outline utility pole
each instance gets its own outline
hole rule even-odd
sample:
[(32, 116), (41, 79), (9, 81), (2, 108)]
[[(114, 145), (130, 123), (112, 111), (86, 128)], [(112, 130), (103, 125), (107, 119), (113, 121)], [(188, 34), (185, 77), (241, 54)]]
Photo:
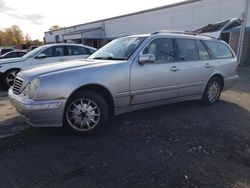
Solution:
[(244, 40), (245, 31), (246, 23), (248, 16), (248, 12), (249, 0), (246, 0), (245, 7), (245, 11), (242, 13), (243, 23), (242, 22), (240, 33), (238, 46), (237, 53), (237, 57), (239, 64), (240, 62), (242, 66), (241, 59), (242, 61), (242, 52)]

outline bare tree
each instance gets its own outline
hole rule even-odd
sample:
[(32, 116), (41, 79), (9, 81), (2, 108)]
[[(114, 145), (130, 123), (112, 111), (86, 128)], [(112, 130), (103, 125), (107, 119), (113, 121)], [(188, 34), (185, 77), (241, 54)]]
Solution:
[(17, 45), (21, 45), (24, 41), (23, 33), (19, 26), (15, 25), (14, 24), (11, 28), (13, 35), (13, 41), (14, 39), (13, 43), (15, 41)]
[(27, 33), (26, 32), (25, 39), (26, 45), (31, 45), (32, 44), (32, 40), (29, 34)]
[(30, 45), (35, 44), (40, 45), (44, 43), (42, 42), (37, 39), (33, 41), (32, 40), (29, 34), (26, 34), (24, 38), (23, 32), (19, 26), (15, 25), (11, 26), (13, 27), (7, 28), (3, 31), (0, 31), (0, 46), (11, 46), (15, 45), (16, 46), (20, 46), (24, 44), (26, 44)]

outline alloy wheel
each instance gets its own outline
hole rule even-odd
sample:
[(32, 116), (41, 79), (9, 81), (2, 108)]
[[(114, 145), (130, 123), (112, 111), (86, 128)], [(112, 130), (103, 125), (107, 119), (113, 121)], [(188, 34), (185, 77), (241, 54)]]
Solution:
[(100, 120), (101, 114), (100, 110), (96, 103), (91, 100), (86, 98), (81, 98), (83, 99), (78, 99), (70, 103), (67, 109), (66, 115), (69, 125), (76, 130), (79, 131), (83, 132), (84, 131), (89, 131), (94, 128), (98, 124)]
[(218, 98), (220, 94), (220, 86), (218, 82), (214, 81), (212, 83), (211, 81), (210, 87), (208, 89), (208, 98), (211, 103), (215, 102)]

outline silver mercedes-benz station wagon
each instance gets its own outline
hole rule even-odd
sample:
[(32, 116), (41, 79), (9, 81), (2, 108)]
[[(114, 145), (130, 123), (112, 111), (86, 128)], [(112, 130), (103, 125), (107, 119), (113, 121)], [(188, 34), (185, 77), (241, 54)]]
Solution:
[(84, 134), (92, 133), (104, 126), (109, 117), (115, 115), (139, 109), (176, 102), (190, 100), (199, 100), (203, 103), (209, 105), (215, 104), (219, 99), (222, 91), (230, 88), (234, 85), (238, 78), (236, 71), (238, 64), (236, 56), (228, 44), (218, 39), (212, 37), (186, 32), (178, 32), (161, 31), (146, 35), (128, 36), (114, 40), (103, 47), (86, 59), (69, 62), (45, 65), (24, 70), (19, 73), (15, 79), (14, 86), (9, 89), (9, 96), (12, 104), (21, 115), (26, 119), (29, 124), (38, 127), (66, 126), (72, 130)]

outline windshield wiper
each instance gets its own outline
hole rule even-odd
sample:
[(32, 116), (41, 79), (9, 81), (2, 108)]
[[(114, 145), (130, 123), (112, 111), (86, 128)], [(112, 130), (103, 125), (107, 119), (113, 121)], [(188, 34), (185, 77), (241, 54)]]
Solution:
[(110, 57), (96, 57), (92, 59), (96, 59), (107, 60), (126, 60), (126, 58), (122, 58)]

